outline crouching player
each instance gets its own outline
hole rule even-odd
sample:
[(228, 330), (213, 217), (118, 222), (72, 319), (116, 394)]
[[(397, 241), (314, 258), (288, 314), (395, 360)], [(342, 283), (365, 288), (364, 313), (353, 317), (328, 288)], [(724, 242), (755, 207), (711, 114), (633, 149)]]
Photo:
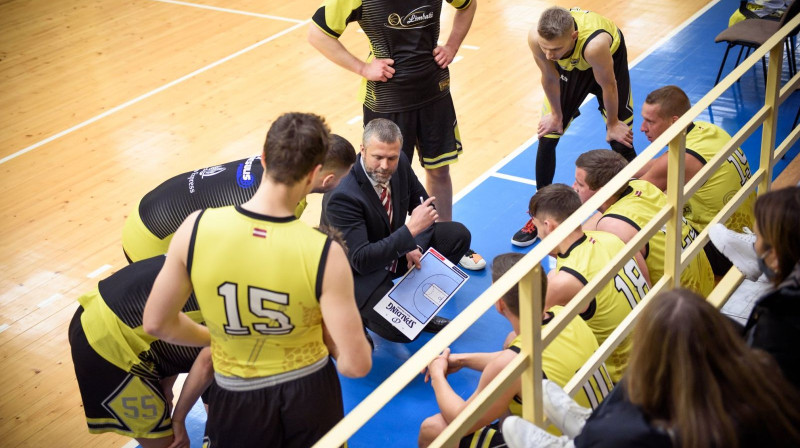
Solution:
[[(178, 373), (188, 373), (202, 348), (179, 346), (164, 342), (144, 333), (142, 329), (142, 316), (146, 300), (165, 259), (163, 255), (131, 264), (98, 283), (97, 289), (79, 298), (80, 306), (76, 312), (69, 327), (69, 338), (74, 366), (84, 406), (88, 427), (91, 433), (113, 432), (134, 438), (144, 448), (157, 448), (169, 446), (173, 439), (173, 431), (170, 416), (172, 398), (172, 386)], [(182, 311), (193, 320), (201, 324), (202, 318), (196, 300), (192, 294)]]

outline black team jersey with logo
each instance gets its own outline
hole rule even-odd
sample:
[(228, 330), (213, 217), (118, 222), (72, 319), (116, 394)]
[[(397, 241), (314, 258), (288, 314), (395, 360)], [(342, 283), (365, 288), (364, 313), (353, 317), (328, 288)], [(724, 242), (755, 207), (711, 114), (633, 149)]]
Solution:
[(139, 214), (143, 223), (150, 232), (162, 239), (174, 233), (187, 216), (197, 210), (243, 203), (250, 199), (255, 193), (262, 179), (263, 169), (259, 155), (244, 159), (180, 174), (164, 182), (143, 197), (139, 206)]
[[(418, 0), (325, 0), (313, 17), (314, 23), (324, 32), (330, 36), (338, 39), (348, 24), (357, 21), (369, 39), (371, 52), (367, 60), (390, 58), (394, 60), (395, 75), (386, 82), (363, 80), (359, 97), (366, 107), (375, 112), (385, 113), (412, 110), (448, 94), (450, 81), (449, 70), (440, 68), (434, 60), (433, 51), (437, 45), (440, 29), (440, 17), (443, 0), (422, 1)], [(471, 0), (446, 0), (457, 9), (465, 9), (470, 5)]]

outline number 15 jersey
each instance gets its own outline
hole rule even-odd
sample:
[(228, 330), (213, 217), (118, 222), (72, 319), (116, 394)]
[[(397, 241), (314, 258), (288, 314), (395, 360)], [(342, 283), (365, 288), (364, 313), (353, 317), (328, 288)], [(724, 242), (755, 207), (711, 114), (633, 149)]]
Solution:
[(326, 235), (298, 220), (294, 216), (278, 218), (258, 214), (236, 206), (204, 210), (198, 218), (193, 231), (187, 262), (196, 297), (210, 333), (213, 364), (216, 373), (227, 377), (250, 378), (267, 377), (308, 367), (329, 355), (322, 336), (322, 318), (319, 306), (323, 275), (330, 241)]

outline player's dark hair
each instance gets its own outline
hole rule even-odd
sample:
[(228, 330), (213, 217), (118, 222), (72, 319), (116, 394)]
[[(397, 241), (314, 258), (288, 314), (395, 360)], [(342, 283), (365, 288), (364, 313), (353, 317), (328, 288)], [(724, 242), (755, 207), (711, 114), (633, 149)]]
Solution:
[(778, 267), (773, 283), (776, 287), (783, 282), (793, 271), (795, 267), (800, 261), (800, 233), (797, 228), (800, 218), (800, 187), (793, 186), (766, 193), (758, 197), (755, 203), (754, 212), (757, 229), (766, 245), (774, 251), (778, 261)]
[(670, 118), (674, 116), (680, 117), (684, 114), (692, 107), (688, 97), (682, 89), (674, 85), (668, 85), (655, 90), (649, 93), (645, 100), (645, 104), (655, 105), (659, 105), (659, 115), (663, 118)]
[[(498, 255), (492, 261), (492, 281), (495, 282), (506, 273), (520, 260), (524, 257), (524, 254), (511, 252)], [(519, 286), (515, 284), (507, 293), (503, 295), (502, 300), (508, 308), (515, 316), (519, 317)], [(544, 311), (544, 298), (546, 294), (547, 286), (547, 276), (542, 273), (541, 277), (542, 280), (540, 285), (542, 300), (542, 311)]]
[(591, 150), (580, 155), (575, 162), (576, 167), (581, 169), (586, 173), (585, 182), (590, 189), (596, 191), (611, 181), (629, 163), (626, 159), (618, 153), (614, 151), (603, 149)]
[(345, 170), (350, 168), (356, 161), (356, 152), (354, 147), (348, 140), (337, 134), (331, 134), (330, 146), (323, 163), (323, 168), (329, 170)]
[(640, 407), (649, 420), (662, 422), (675, 433), (676, 445), (684, 448), (705, 447), (737, 447), (743, 434), (783, 442), (785, 446), (800, 446), (800, 410), (797, 393), (768, 354), (749, 348), (726, 317), (699, 295), (686, 289), (677, 289), (658, 294), (642, 313), (633, 333), (633, 346), (625, 380), (630, 401)]
[(365, 126), (363, 136), (362, 145), (366, 148), (370, 140), (374, 136), (379, 141), (385, 143), (393, 143), (399, 141), (402, 147), (403, 137), (399, 127), (393, 122), (387, 119), (381, 118), (377, 118), (372, 120)]
[(564, 184), (551, 184), (537, 191), (531, 198), (529, 204), (529, 214), (533, 217), (542, 218), (547, 217), (552, 218), (560, 223), (564, 221), (582, 205), (580, 198), (575, 190)]
[(310, 173), (316, 166), (322, 164), (329, 147), (330, 131), (323, 117), (313, 114), (292, 112), (281, 115), (271, 126), (266, 137), (263, 156), (266, 167), (265, 174), (276, 182), (290, 185), (294, 184)]
[(571, 14), (567, 9), (558, 6), (554, 6), (547, 9), (541, 14), (537, 27), (537, 31), (540, 37), (546, 40), (553, 40), (564, 36), (575, 30), (575, 22)]

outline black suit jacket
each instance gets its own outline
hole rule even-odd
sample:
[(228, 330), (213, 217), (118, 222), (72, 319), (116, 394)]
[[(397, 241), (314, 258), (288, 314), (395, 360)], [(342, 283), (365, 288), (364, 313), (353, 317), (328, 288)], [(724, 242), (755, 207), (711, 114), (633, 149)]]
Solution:
[(416, 206), (420, 205), (420, 198), (427, 199), (428, 195), (416, 176), (405, 154), (401, 153), (397, 170), (390, 179), (390, 184), (393, 208), (393, 221), (390, 226), (388, 217), (372, 184), (363, 169), (360, 154), (350, 171), (335, 189), (327, 195), (323, 202), (323, 220), (342, 232), (348, 247), (348, 256), (354, 277), (356, 299), (360, 309), (372, 293), (393, 274), (386, 269), (393, 261), (398, 259), (398, 274), (407, 270), (405, 254), (419, 247), (428, 248), (433, 230), (432, 226), (414, 238), (404, 224), (406, 218)]

